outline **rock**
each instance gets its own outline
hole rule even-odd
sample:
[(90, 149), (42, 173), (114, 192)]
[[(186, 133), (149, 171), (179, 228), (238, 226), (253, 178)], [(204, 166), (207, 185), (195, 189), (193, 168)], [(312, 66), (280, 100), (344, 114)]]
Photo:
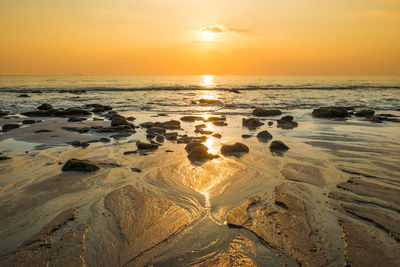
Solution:
[(22, 124), (34, 124), (38, 121), (34, 120), (24, 120), (23, 119)]
[(272, 126), (273, 124), (273, 122), (272, 121), (268, 121), (268, 126)]
[(139, 150), (154, 150), (158, 149), (159, 146), (157, 144), (147, 143), (139, 141), (137, 141), (136, 144)]
[(217, 158), (220, 156), (208, 153), (208, 148), (203, 144), (195, 142), (196, 143), (190, 143), (186, 145), (185, 149), (188, 153), (188, 157), (191, 162), (194, 162), (207, 160)]
[(76, 117), (72, 117), (68, 119), (68, 122), (81, 122), (87, 119), (85, 118)]
[(356, 112), (355, 113), (354, 115), (358, 117), (366, 117), (374, 115), (375, 111), (373, 110), (367, 109), (363, 109), (361, 110), (360, 110)]
[(18, 125), (20, 124), (6, 124), (2, 126), (2, 129), (4, 132), (7, 131), (21, 127)]
[(52, 132), (54, 131), (46, 129), (42, 129), (40, 130), (34, 131), (34, 133), (45, 133)]
[(150, 127), (152, 128), (148, 128), (146, 131), (147, 134), (154, 135), (154, 136), (161, 135), (165, 134), (166, 130), (164, 128), (158, 127)]
[(172, 130), (177, 130), (181, 128), (180, 123), (180, 121), (175, 120), (171, 120), (169, 121), (168, 121), (161, 123), (161, 127), (165, 129)]
[(275, 116), (280, 115), (283, 113), (279, 110), (273, 109), (271, 109), (255, 108), (252, 113), (255, 116), (263, 117), (270, 116)]
[(223, 155), (235, 155), (240, 156), (249, 152), (249, 148), (244, 144), (238, 142), (233, 145), (222, 145), (221, 149), (220, 150)]
[(213, 123), (212, 121), (213, 125), (220, 126), (227, 126), (228, 124), (226, 122), (222, 121), (213, 121)]
[(222, 134), (216, 133), (212, 135), (212, 136), (216, 138), (220, 138), (223, 136), (221, 135)]
[(147, 129), (152, 127), (156, 124), (153, 122), (145, 122), (140, 124), (139, 125), (139, 126)]
[(71, 145), (75, 147), (80, 147), (84, 148), (89, 146), (90, 145), (89, 142), (75, 141), (70, 142)]
[(197, 116), (184, 116), (180, 118), (181, 121), (188, 122), (193, 122), (199, 120), (203, 120), (203, 117)]
[(243, 134), (242, 137), (243, 139), (247, 139), (253, 137), (253, 135)]
[(117, 139), (121, 139), (126, 138), (132, 135), (132, 133), (118, 133), (120, 134), (111, 135), (110, 138)]
[(3, 117), (8, 115), (8, 112), (4, 112), (0, 110), (0, 117)]
[(94, 103), (96, 104), (88, 104), (84, 106), (88, 108), (93, 108), (92, 112), (97, 113), (101, 113), (103, 112), (112, 110), (112, 107), (110, 106), (100, 104)]
[(215, 122), (226, 121), (226, 117), (219, 117), (211, 116), (206, 119), (203, 119), (204, 122)]
[(46, 103), (44, 103), (37, 107), (38, 110), (46, 110), (44, 111), (50, 110), (55, 108), (50, 104)]
[(141, 169), (135, 168), (131, 168), (132, 171), (135, 172), (141, 173), (142, 172)]
[(157, 136), (156, 137), (156, 141), (159, 143), (164, 143), (165, 138), (163, 137), (165, 136), (159, 135)]
[(228, 89), (230, 90), (226, 90), (229, 92), (238, 94), (242, 93), (238, 90), (234, 89)]
[(208, 130), (201, 129), (199, 130), (195, 130), (196, 133), (204, 134), (205, 135), (209, 135), (213, 133), (212, 131)]
[(118, 115), (117, 115), (113, 117), (112, 116), (111, 125), (112, 127), (117, 126), (124, 125), (131, 126), (132, 124), (126, 120), (126, 118), (122, 116)]
[(196, 142), (203, 143), (209, 138), (205, 136), (197, 137), (190, 137), (186, 135), (182, 135), (184, 136), (180, 136), (180, 138), (176, 140), (178, 144), (184, 143), (189, 144), (187, 143)]
[(167, 139), (169, 141), (173, 141), (177, 140), (178, 134), (177, 132), (172, 132), (168, 133), (165, 133), (164, 135), (165, 139)]
[(243, 226), (245, 223), (251, 219), (249, 215), (248, 214), (247, 210), (250, 205), (252, 205), (256, 204), (260, 202), (260, 197), (258, 196), (253, 196), (255, 197), (251, 197), (248, 199), (241, 205), (230, 212), (228, 213), (227, 218), (228, 225), (233, 226)]
[(283, 152), (289, 150), (289, 147), (283, 143), (284, 142), (278, 140), (274, 140), (270, 145), (270, 151), (277, 152)]
[(283, 117), (279, 120), (277, 120), (277, 127), (279, 128), (288, 129), (292, 129), (298, 126), (298, 123), (293, 121), (293, 116), (288, 115)]
[(62, 170), (63, 172), (68, 171), (73, 171), (88, 172), (92, 172), (96, 171), (100, 169), (100, 167), (98, 164), (91, 162), (87, 160), (82, 160), (71, 158), (73, 159), (69, 159), (62, 168)]
[(258, 140), (261, 142), (266, 142), (272, 139), (274, 137), (266, 130), (259, 132), (257, 135)]
[(12, 159), (11, 157), (4, 156), (0, 156), (0, 161)]
[(321, 118), (329, 118), (340, 117), (344, 117), (348, 116), (348, 112), (346, 108), (345, 107), (337, 106), (331, 106), (327, 107), (321, 107), (313, 110), (312, 114), (314, 117)]
[(373, 115), (370, 115), (366, 117), (366, 119), (372, 122), (377, 123), (383, 123), (383, 122), (380, 117), (377, 117)]
[(86, 127), (62, 127), (63, 130), (70, 131), (78, 132), (82, 134), (82, 133), (86, 133), (89, 132), (90, 129)]
[(131, 116), (126, 118), (128, 121), (133, 121), (137, 118)]
[(250, 129), (255, 129), (263, 125), (265, 124), (263, 123), (258, 119), (254, 118), (245, 119), (247, 118), (242, 118), (242, 126), (246, 127)]
[(136, 154), (139, 152), (136, 150), (134, 151), (125, 151), (123, 154), (125, 155)]
[(54, 113), (54, 114), (49, 113), (50, 116), (60, 116), (81, 115), (85, 116), (90, 115), (92, 113), (87, 110), (83, 109), (79, 107), (72, 107), (74, 108), (70, 108), (63, 110), (56, 110)]
[(17, 97), (24, 98), (26, 98), (31, 97), (27, 94), (21, 94)]
[(116, 190), (107, 195), (104, 200), (104, 206), (110, 212), (112, 217), (108, 222), (113, 223), (120, 233), (123, 238), (118, 238), (119, 244), (116, 243), (118, 255), (116, 255), (119, 266), (142, 266), (143, 264), (136, 263), (133, 259), (166, 240), (182, 229), (192, 221), (193, 217), (184, 209), (177, 205), (173, 202), (156, 196), (141, 192), (129, 185)]
[(36, 110), (38, 111), (31, 111), (20, 113), (23, 115), (30, 117), (45, 117), (47, 116), (45, 111), (41, 110)]
[(212, 99), (201, 99), (197, 102), (199, 102), (199, 104), (206, 105), (211, 105), (218, 104), (218, 105), (222, 104), (222, 102), (218, 100)]

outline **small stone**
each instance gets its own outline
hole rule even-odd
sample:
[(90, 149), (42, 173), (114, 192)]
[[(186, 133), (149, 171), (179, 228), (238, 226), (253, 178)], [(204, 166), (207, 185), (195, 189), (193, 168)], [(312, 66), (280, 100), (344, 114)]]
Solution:
[(55, 108), (51, 105), (51, 104), (45, 103), (42, 104), (36, 108), (39, 110), (43, 110), (45, 111), (50, 110)]
[(345, 107), (337, 106), (330, 106), (328, 107), (321, 107), (313, 110), (312, 114), (314, 117), (321, 118), (328, 118), (341, 117), (345, 117), (349, 115), (347, 110)]
[(164, 143), (165, 138), (163, 137), (165, 136), (159, 135), (157, 136), (156, 137), (156, 141), (159, 143)]
[(216, 133), (212, 135), (212, 136), (216, 138), (220, 138), (223, 136), (221, 135), (222, 134)]
[(362, 109), (364, 110), (360, 110), (354, 113), (356, 114), (353, 115), (360, 117), (366, 117), (374, 115), (375, 111), (374, 110), (366, 109)]
[(0, 161), (12, 159), (11, 157), (4, 156), (0, 156)]
[(242, 137), (243, 139), (247, 139), (253, 137), (253, 135), (243, 134)]
[(272, 139), (274, 137), (266, 130), (259, 132), (257, 135), (258, 140), (261, 142), (266, 142)]
[(136, 168), (132, 168), (130, 169), (134, 172), (141, 173), (142, 172), (141, 169)]
[(240, 154), (244, 154), (249, 152), (249, 148), (244, 144), (238, 142), (233, 145), (222, 145), (221, 149), (221, 153), (224, 155), (231, 155)]
[(243, 126), (248, 128), (251, 129), (255, 129), (265, 124), (260, 121), (260, 120), (255, 118), (251, 118), (247, 119), (248, 118), (243, 118), (242, 120), (242, 124)]
[(38, 130), (33, 133), (44, 133), (53, 132), (51, 130), (45, 129), (40, 129), (42, 130)]
[(2, 126), (2, 130), (5, 131), (7, 131), (21, 127), (18, 125), (20, 124), (6, 124)]
[(259, 108), (255, 108), (252, 113), (255, 116), (259, 116), (263, 117), (270, 116), (274, 116), (281, 115), (282, 113), (282, 111), (274, 109), (267, 109)]
[(36, 120), (24, 120), (23, 119), (22, 124), (33, 124), (37, 122)]
[(147, 143), (139, 141), (138, 140), (136, 144), (139, 150), (154, 150), (158, 149), (159, 146), (157, 144)]

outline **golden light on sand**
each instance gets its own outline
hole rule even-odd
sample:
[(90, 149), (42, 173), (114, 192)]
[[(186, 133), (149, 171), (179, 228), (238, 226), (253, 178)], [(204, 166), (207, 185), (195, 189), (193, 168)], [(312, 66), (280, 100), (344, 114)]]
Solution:
[(201, 76), (202, 80), (202, 81), (200, 85), (204, 87), (211, 87), (215, 85), (214, 80), (214, 75), (203, 75)]
[(217, 148), (216, 150), (216, 146), (215, 141), (217, 140), (213, 137), (209, 137), (211, 138), (208, 138), (206, 142), (203, 144), (208, 147), (208, 152), (212, 154), (217, 154), (218, 152)]

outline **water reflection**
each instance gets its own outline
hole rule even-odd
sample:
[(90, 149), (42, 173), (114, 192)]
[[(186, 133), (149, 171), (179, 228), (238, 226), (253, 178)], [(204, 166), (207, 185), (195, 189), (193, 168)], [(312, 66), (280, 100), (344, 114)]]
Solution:
[(202, 83), (201, 81), (200, 85), (207, 88), (211, 88), (211, 87), (215, 86), (214, 79), (214, 75), (202, 75), (201, 77), (202, 79)]

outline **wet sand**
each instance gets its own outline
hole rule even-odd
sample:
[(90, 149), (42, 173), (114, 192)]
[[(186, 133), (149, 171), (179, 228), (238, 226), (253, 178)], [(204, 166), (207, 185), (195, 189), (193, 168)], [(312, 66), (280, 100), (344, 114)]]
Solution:
[[(400, 170), (398, 166), (400, 141), (398, 123), (386, 122), (379, 124), (356, 118), (345, 120), (311, 118), (311, 110), (284, 110), (282, 115), (260, 118), (264, 125), (252, 130), (242, 126), (242, 119), (253, 116), (226, 115), (227, 126), (217, 126), (206, 120), (212, 113), (158, 115), (152, 112), (120, 113), (126, 117), (132, 116), (136, 118), (132, 123), (137, 126), (144, 122), (180, 121), (180, 129), (165, 131), (200, 137), (201, 133), (194, 133), (196, 125), (205, 124), (206, 130), (222, 134), (221, 139), (205, 133), (208, 152), (220, 157), (197, 162), (190, 161), (184, 144), (166, 140), (155, 150), (137, 151), (137, 140), (146, 141), (146, 128), (138, 127), (132, 135), (109, 137), (118, 133), (99, 133), (92, 130), (82, 134), (62, 127), (110, 127), (110, 120), (93, 121), (93, 114), (84, 122), (68, 122), (68, 118), (29, 118), (43, 121), (6, 132), (0, 136), (0, 155), (12, 158), (0, 161), (0, 238), (0, 262), (2, 266), (32, 266), (55, 265), (88, 266), (267, 266), (344, 266), (399, 266), (400, 244)], [(71, 158), (86, 159), (101, 167), (95, 172), (62, 171), (62, 167)], [(220, 150), (222, 145), (240, 142), (249, 147), (249, 153), (223, 155)], [(299, 125), (293, 129), (278, 128), (276, 120), (285, 115), (292, 115)], [(274, 140), (281, 140), (289, 147), (288, 151), (274, 152), (268, 148)], [(274, 138), (263, 143), (255, 136), (263, 130), (268, 130)], [(179, 120), (184, 115), (199, 115), (203, 120), (191, 122)], [(0, 119), (0, 125), (20, 122), (27, 118)], [(90, 142), (84, 147), (70, 145), (72, 141)], [(99, 138), (110, 138), (110, 142), (101, 142)], [(241, 138), (245, 134), (254, 136), (249, 138)]]

